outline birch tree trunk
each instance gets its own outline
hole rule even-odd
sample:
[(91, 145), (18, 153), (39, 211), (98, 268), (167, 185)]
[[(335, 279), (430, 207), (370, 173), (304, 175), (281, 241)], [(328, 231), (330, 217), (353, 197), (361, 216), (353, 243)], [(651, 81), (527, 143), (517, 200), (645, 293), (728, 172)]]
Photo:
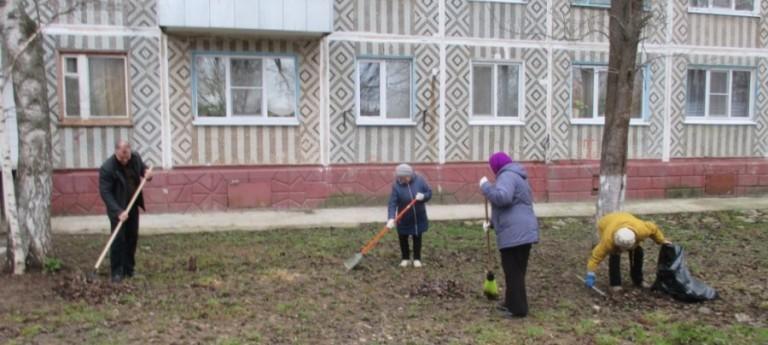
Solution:
[[(12, 171), (11, 153), (10, 146), (6, 139), (8, 138), (6, 121), (8, 117), (6, 110), (0, 101), (0, 140), (2, 140), (0, 148), (0, 163), (2, 178), (3, 199), (4, 203), (2, 208), (4, 216), (3, 225), (7, 227), (8, 235), (7, 262), (11, 267), (14, 274), (23, 274), (26, 268), (25, 261), (27, 255), (28, 241), (24, 240), (23, 235), (19, 230), (16, 201), (15, 188), (13, 180)], [(0, 81), (0, 89), (1, 91), (5, 81)]]
[(643, 11), (643, 0), (613, 0), (610, 10), (609, 39), (609, 61), (607, 81), (607, 91), (605, 124), (603, 133), (600, 172), (600, 186), (597, 207), (596, 220), (608, 213), (622, 209), (625, 197), (626, 185), (626, 169), (628, 146), (628, 137), (629, 125), (632, 113), (632, 100), (635, 75), (637, 71), (637, 54), (643, 28), (651, 17)]
[[(10, 67), (16, 107), (19, 133), (19, 158), (16, 183), (19, 226), (19, 233), (25, 250), (29, 250), (25, 259), (15, 258), (17, 251), (12, 251), (12, 264), (27, 259), (34, 264), (42, 264), (45, 258), (52, 251), (50, 218), (52, 187), (52, 168), (50, 122), (44, 71), (42, 41), (39, 31), (39, 23), (33, 19), (37, 15), (25, 12), (25, 8), (37, 8), (37, 1), (31, 2), (32, 6), (24, 6), (24, 2), (19, 0), (6, 0), (2, 10), (2, 22), (3, 50), (7, 56), (13, 57), (8, 63), (15, 63)], [(14, 266), (14, 272), (23, 273), (24, 268), (18, 269)]]
[[(12, 163), (8, 129), (9, 129), (8, 120), (11, 112), (16, 110), (6, 108), (4, 103), (5, 99), (5, 93), (8, 89), (10, 77), (9, 73), (11, 69), (8, 63), (12, 59), (9, 55), (3, 40), (2, 59), (0, 79), (0, 173), (2, 178), (3, 202), (2, 208), (3, 212), (3, 220), (2, 225), (7, 232), (7, 263), (14, 274), (23, 274), (26, 268), (26, 259), (28, 251), (28, 236), (21, 232), (18, 224), (17, 203), (12, 168)], [(7, 3), (0, 8), (0, 18), (7, 19), (7, 13), (15, 4)], [(5, 28), (8, 24), (4, 24), (0, 29), (0, 38), (5, 38)]]

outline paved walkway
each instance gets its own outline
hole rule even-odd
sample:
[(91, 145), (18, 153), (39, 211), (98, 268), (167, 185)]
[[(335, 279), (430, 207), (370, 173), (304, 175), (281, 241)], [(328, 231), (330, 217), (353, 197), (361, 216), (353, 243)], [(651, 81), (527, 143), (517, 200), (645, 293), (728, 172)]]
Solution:
[[(283, 228), (341, 227), (356, 227), (363, 223), (385, 222), (386, 209), (382, 207), (337, 208), (310, 210), (253, 210), (238, 212), (221, 212), (190, 214), (143, 214), (141, 221), (141, 234), (209, 232), (238, 230), (243, 231), (258, 231)], [(638, 201), (628, 203), (626, 210), (638, 214), (696, 212), (742, 209), (768, 209), (768, 198), (701, 198), (699, 199), (673, 199)], [(104, 234), (109, 232), (106, 216), (77, 216), (53, 217), (53, 232), (75, 234), (100, 233)], [(484, 215), (484, 207), (478, 204), (468, 205), (428, 205), (430, 220), (462, 220), (481, 219)], [(594, 212), (594, 201), (580, 203), (542, 203), (535, 206), (536, 214), (540, 217), (564, 217), (591, 216)]]

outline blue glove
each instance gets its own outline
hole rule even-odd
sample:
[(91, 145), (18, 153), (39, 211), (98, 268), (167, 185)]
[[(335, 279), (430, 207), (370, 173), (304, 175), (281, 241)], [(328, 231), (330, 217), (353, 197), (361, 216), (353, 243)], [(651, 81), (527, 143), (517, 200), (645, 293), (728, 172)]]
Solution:
[(585, 283), (586, 287), (591, 289), (592, 288), (594, 287), (596, 279), (596, 276), (594, 272), (588, 272), (586, 275), (585, 279)]

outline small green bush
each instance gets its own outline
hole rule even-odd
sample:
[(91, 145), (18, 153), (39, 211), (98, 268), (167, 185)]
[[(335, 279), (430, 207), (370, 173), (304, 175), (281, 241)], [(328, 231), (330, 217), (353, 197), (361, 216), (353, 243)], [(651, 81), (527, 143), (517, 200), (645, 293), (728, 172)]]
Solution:
[(62, 269), (63, 263), (60, 259), (53, 257), (49, 257), (45, 259), (44, 264), (44, 270), (46, 273), (53, 274), (58, 272)]

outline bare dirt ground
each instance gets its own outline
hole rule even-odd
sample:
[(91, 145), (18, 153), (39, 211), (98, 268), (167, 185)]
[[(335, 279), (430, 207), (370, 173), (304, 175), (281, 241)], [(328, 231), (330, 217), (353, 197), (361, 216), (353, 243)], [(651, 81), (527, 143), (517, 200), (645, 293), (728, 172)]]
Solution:
[[(424, 239), (424, 269), (398, 268), (399, 254), (396, 237), (390, 234), (354, 271), (347, 272), (341, 264), (378, 230), (373, 225), (358, 229), (326, 229), (150, 236), (140, 239), (136, 278), (120, 285), (109, 284), (104, 274), (94, 283), (83, 278), (96, 257), (107, 236), (56, 236), (56, 255), (65, 265), (58, 273), (34, 273), (19, 277), (0, 275), (0, 343), (15, 344), (768, 344), (768, 210), (654, 216), (669, 238), (685, 247), (692, 274), (718, 289), (721, 299), (701, 304), (682, 304), (656, 292), (630, 287), (628, 270), (624, 269), (625, 291), (603, 298), (585, 288), (575, 275), (582, 275), (594, 232), (589, 219), (571, 218), (542, 219), (542, 241), (532, 250), (527, 279), (531, 315), (525, 320), (505, 320), (494, 313), (494, 303), (481, 296), (484, 273), (484, 237), (479, 223), (434, 223)], [(649, 286), (655, 278), (657, 247), (646, 242), (645, 281)], [(598, 270), (598, 287), (607, 290), (607, 262)], [(495, 267), (499, 280), (503, 280), (499, 266)]]

